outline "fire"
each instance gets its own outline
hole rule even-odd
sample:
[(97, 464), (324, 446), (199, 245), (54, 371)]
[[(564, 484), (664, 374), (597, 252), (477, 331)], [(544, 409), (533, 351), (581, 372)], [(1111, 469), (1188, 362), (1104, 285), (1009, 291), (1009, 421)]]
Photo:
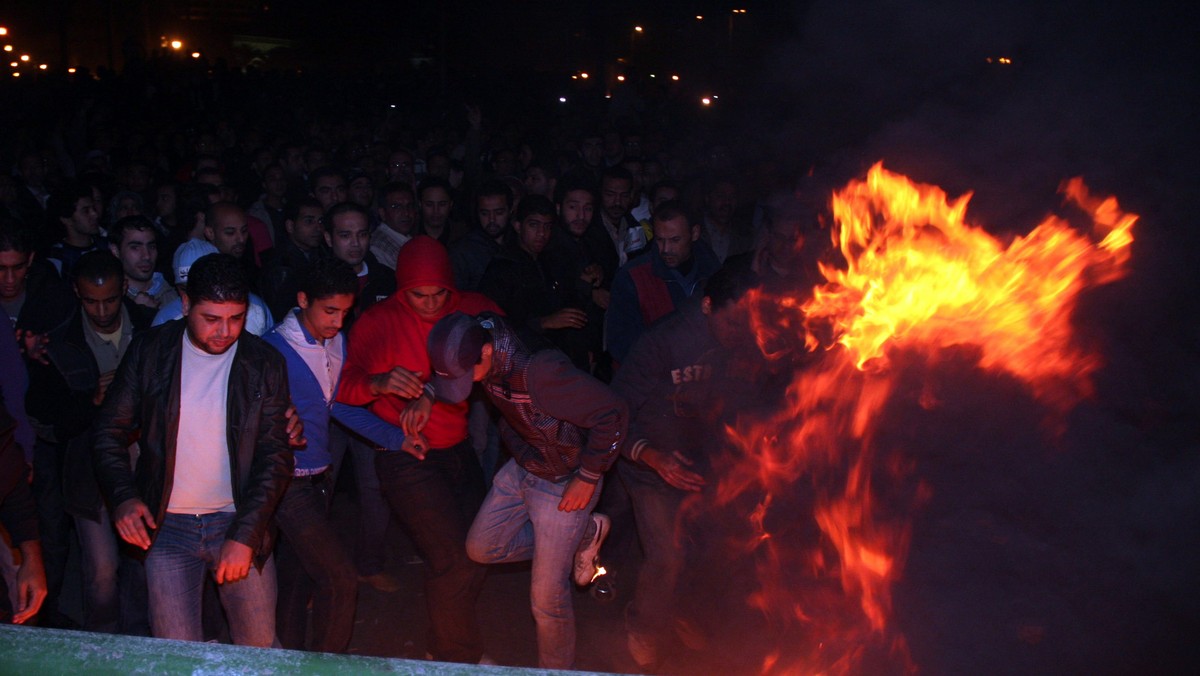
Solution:
[[(721, 471), (716, 500), (720, 506), (757, 496), (743, 550), (754, 552), (761, 589), (749, 602), (773, 620), (803, 624), (820, 637), (791, 663), (776, 651), (763, 662), (763, 671), (808, 672), (860, 672), (863, 642), (878, 641), (885, 661), (912, 670), (902, 636), (889, 626), (892, 587), (907, 560), (912, 510), (931, 495), (932, 488), (912, 475), (914, 466), (901, 450), (876, 448), (882, 411), (896, 394), (895, 358), (935, 365), (946, 350), (969, 356), (979, 369), (1015, 377), (1053, 414), (1060, 414), (1091, 393), (1091, 375), (1102, 365), (1099, 357), (1078, 342), (1070, 320), (1079, 296), (1088, 287), (1115, 281), (1125, 273), (1136, 215), (1122, 212), (1114, 198), (1094, 198), (1079, 178), (1061, 185), (1065, 205), (1087, 217), (1092, 232), (1082, 234), (1063, 217), (1050, 216), (1028, 233), (1005, 242), (966, 220), (970, 193), (952, 200), (937, 186), (921, 185), (878, 165), (831, 196), (832, 242), (841, 260), (819, 266), (825, 283), (787, 298), (752, 293), (748, 300), (760, 346), (768, 359), (782, 360), (781, 335), (811, 356), (808, 365), (795, 371), (782, 409), (764, 420), (741, 420), (728, 432), (737, 454)], [(821, 532), (821, 544), (797, 557), (785, 554), (768, 526), (774, 500), (795, 493), (802, 480), (812, 484), (811, 517)], [(808, 575), (818, 584), (824, 575), (836, 575), (858, 618), (820, 606), (809, 584), (795, 581)], [(926, 408), (938, 405), (936, 395), (924, 391), (918, 400)], [(882, 483), (891, 498), (881, 506)]]

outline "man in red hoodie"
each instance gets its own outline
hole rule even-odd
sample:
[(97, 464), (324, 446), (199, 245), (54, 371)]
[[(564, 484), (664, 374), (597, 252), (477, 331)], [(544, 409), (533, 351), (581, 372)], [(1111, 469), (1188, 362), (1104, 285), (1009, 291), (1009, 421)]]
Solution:
[(404, 429), (407, 435), (421, 434), (425, 443), (403, 449), (385, 449), (376, 454), (376, 467), (383, 492), (395, 517), (405, 525), (425, 562), (426, 594), (431, 629), (427, 651), (437, 660), (471, 663), (481, 660), (482, 646), (474, 606), (484, 578), (484, 568), (468, 559), (464, 541), (485, 492), (483, 474), (468, 438), (466, 403), (453, 404), (434, 399), (432, 386), (427, 385), (433, 374), (426, 345), (429, 333), (438, 320), (456, 310), (473, 316), (483, 311), (499, 311), (493, 302), (481, 294), (456, 290), (447, 250), (436, 239), (419, 235), (401, 248), (397, 261), (397, 292), (371, 307), (357, 320), (351, 332), (337, 400), (345, 404), (366, 406), (383, 420)]

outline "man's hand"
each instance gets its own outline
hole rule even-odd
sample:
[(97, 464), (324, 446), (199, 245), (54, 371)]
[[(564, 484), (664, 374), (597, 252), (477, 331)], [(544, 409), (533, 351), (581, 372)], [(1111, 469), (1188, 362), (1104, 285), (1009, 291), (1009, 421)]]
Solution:
[(137, 498), (132, 498), (120, 504), (116, 509), (113, 515), (113, 520), (117, 531), (125, 541), (144, 550), (148, 549), (151, 544), (149, 530), (157, 527), (152, 514), (144, 502)]
[(421, 379), (423, 372), (413, 372), (398, 366), (387, 372), (373, 375), (370, 379), (370, 387), (372, 395), (379, 396), (385, 394), (394, 394), (407, 399), (415, 399), (422, 394), (424, 385)]
[(98, 406), (102, 403), (108, 387), (111, 385), (115, 375), (115, 370), (102, 374), (99, 379), (96, 391), (93, 397), (93, 405)]
[(597, 263), (593, 263), (586, 266), (580, 276), (580, 279), (594, 288), (598, 288), (601, 284), (604, 277), (603, 268)]
[(132, 297), (135, 304), (157, 309), (159, 307), (159, 303), (149, 294), (145, 292), (138, 292)]
[(408, 434), (401, 449), (419, 460), (424, 460), (429, 450), (428, 443), (424, 436), (418, 433)]
[(551, 329), (574, 328), (581, 328), (585, 326), (588, 320), (585, 312), (575, 308), (564, 308), (540, 319), (540, 324), (543, 330)]
[(18, 602), (12, 620), (13, 624), (22, 624), (38, 613), (48, 593), (40, 543), (35, 539), (20, 544), (22, 562), (16, 576), (18, 591)]
[(610, 291), (602, 288), (594, 288), (592, 291), (592, 300), (596, 305), (605, 310), (609, 309), (610, 299)]
[(408, 435), (420, 433), (424, 428), (430, 418), (433, 402), (432, 398), (423, 392), (421, 395), (406, 404), (399, 416), (400, 428)]
[(28, 359), (38, 362), (44, 365), (49, 365), (49, 361), (47, 355), (47, 347), (49, 340), (47, 333), (36, 333), (30, 330), (22, 329), (18, 329), (15, 333), (17, 342), (23, 353)]
[(687, 468), (694, 463), (676, 450), (669, 454), (649, 446), (645, 446), (638, 458), (653, 469), (670, 485), (681, 490), (690, 491), (700, 491), (706, 483), (702, 476)]
[(587, 507), (596, 488), (596, 484), (589, 483), (577, 477), (572, 477), (568, 483), (558, 506), (558, 511), (569, 512), (576, 511)]
[(303, 424), (294, 405), (291, 403), (285, 413), (287, 420), (286, 432), (288, 433), (289, 446), (293, 448), (304, 448), (307, 444), (306, 438), (303, 435)]
[(218, 564), (215, 573), (215, 580), (218, 585), (237, 582), (247, 577), (252, 563), (253, 551), (249, 546), (233, 540), (225, 540), (222, 545)]

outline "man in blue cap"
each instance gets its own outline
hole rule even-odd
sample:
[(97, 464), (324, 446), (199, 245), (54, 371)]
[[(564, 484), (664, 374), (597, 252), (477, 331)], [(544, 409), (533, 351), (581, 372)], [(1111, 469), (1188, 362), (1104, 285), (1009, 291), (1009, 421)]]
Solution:
[(628, 408), (606, 385), (574, 367), (563, 353), (554, 349), (531, 350), (501, 318), (486, 312), (477, 319), (458, 312), (441, 319), (429, 334), (429, 352), (436, 375), (431, 384), (438, 398), (460, 402), (468, 396), (474, 382), (479, 382), (502, 415), (499, 435), (513, 457), (498, 473), (467, 537), (467, 554), (480, 564), (532, 560), (531, 603), (538, 630), (539, 667), (568, 670), (574, 666), (576, 633), (569, 581), (586, 586), (596, 575), (596, 555), (610, 525), (607, 516), (591, 513), (599, 497), (602, 478), (615, 459), (627, 432)]

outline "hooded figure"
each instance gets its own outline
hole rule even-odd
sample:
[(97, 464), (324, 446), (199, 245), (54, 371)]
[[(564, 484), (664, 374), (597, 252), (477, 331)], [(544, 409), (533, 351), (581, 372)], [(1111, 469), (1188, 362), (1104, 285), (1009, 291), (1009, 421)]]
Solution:
[[(455, 286), (451, 264), (445, 247), (431, 237), (419, 235), (401, 249), (397, 259), (397, 290), (392, 296), (368, 309), (355, 325), (350, 335), (348, 355), (337, 400), (350, 405), (370, 405), (371, 411), (390, 424), (399, 425), (399, 416), (409, 401), (394, 394), (376, 395), (372, 393), (370, 379), (372, 375), (385, 373), (398, 366), (408, 370), (427, 383), (433, 375), (426, 346), (428, 335), (438, 320), (456, 311), (472, 315), (485, 311), (501, 312), (491, 300), (479, 293), (458, 291)], [(435, 401), (423, 432), (431, 448), (449, 448), (467, 437), (467, 404)]]

